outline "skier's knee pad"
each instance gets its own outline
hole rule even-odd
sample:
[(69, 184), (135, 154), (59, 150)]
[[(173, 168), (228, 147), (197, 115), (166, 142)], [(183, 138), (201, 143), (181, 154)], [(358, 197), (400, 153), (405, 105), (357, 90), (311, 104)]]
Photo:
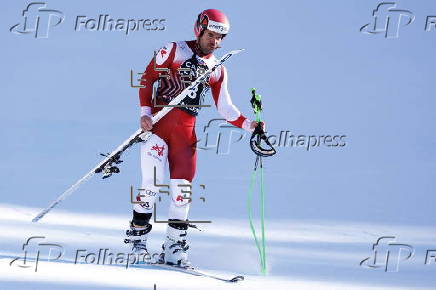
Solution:
[(145, 188), (143, 188), (139, 190), (135, 200), (134, 203), (133, 209), (140, 213), (150, 213), (153, 211), (155, 200), (157, 193), (156, 191), (148, 189), (146, 188), (150, 188), (154, 189), (156, 187), (152, 186), (148, 186)]
[(175, 206), (180, 207), (182, 207), (188, 205), (191, 201), (191, 196), (192, 192), (191, 191), (192, 187), (190, 182), (188, 180), (184, 179), (171, 179), (170, 181), (170, 185), (171, 199)]
[(184, 179), (171, 179), (170, 182), (171, 199), (168, 217), (170, 219), (186, 220), (188, 214), (189, 208), (191, 201), (191, 183)]

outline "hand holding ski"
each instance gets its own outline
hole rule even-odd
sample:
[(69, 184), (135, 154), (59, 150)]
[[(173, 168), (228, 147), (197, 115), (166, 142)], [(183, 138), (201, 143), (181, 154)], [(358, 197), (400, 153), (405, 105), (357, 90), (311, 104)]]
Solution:
[[(88, 180), (96, 173), (103, 173), (103, 178), (109, 177), (114, 173), (119, 173), (119, 168), (113, 164), (118, 164), (122, 162), (120, 158), (123, 152), (136, 143), (146, 141), (150, 138), (152, 132), (145, 132), (140, 129), (134, 132), (134, 133), (112, 152), (102, 156), (106, 156), (101, 162), (87, 173), (63, 193), (46, 208), (39, 213), (36, 217), (32, 219), (32, 222), (37, 222), (49, 212), (53, 208), (63, 201), (67, 197), (77, 190), (79, 186), (86, 182)], [(210, 74), (213, 72), (229, 58), (233, 55), (240, 53), (243, 49), (231, 51), (218, 60), (214, 66), (207, 70), (187, 87), (165, 107), (152, 117), (153, 124), (155, 124), (184, 99), (187, 97), (191, 97), (195, 96), (195, 90), (198, 85), (203, 82), (206, 82)]]

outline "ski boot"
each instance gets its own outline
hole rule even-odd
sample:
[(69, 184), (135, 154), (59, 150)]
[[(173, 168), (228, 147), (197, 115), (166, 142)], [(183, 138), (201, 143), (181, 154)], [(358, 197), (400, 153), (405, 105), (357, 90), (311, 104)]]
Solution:
[(186, 223), (169, 223), (167, 228), (166, 239), (162, 247), (163, 250), (159, 257), (159, 263), (163, 263), (180, 267), (185, 268), (193, 268), (191, 264), (188, 259), (187, 251), (189, 247), (186, 240), (188, 224)]
[(125, 231), (128, 237), (123, 241), (127, 244), (132, 243), (132, 253), (138, 255), (138, 256), (143, 255), (142, 259), (145, 262), (151, 262), (151, 256), (147, 249), (147, 237), (152, 228), (152, 224), (147, 224), (144, 226), (136, 226), (131, 220), (130, 225), (130, 230)]

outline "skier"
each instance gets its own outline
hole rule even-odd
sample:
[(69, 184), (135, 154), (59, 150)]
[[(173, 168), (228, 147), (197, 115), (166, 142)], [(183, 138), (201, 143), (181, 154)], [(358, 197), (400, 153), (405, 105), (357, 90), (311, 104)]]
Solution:
[[(196, 149), (195, 120), (206, 92), (211, 89), (214, 102), (220, 115), (233, 125), (251, 132), (258, 126), (258, 122), (247, 120), (233, 104), (227, 89), (227, 81), (228, 77), (226, 68), (222, 65), (211, 74), (207, 82), (200, 84), (192, 98), (186, 98), (181, 102), (181, 106), (174, 108), (156, 124), (153, 126), (151, 117), (180, 93), (187, 86), (207, 69), (213, 66), (216, 59), (213, 53), (220, 46), (221, 42), (228, 32), (230, 27), (228, 19), (221, 11), (214, 9), (207, 9), (199, 14), (194, 26), (195, 40), (169, 43), (160, 49), (148, 65), (142, 77), (141, 82), (142, 87), (139, 91), (141, 111), (140, 125), (142, 129), (153, 133), (149, 140), (141, 145), (140, 153), (142, 176), (142, 191), (139, 199), (141, 203), (133, 204), (133, 217), (130, 222), (129, 241), (133, 243), (132, 252), (137, 253), (148, 254), (147, 247), (147, 237), (153, 226), (149, 222), (152, 216), (155, 198), (159, 190), (159, 185), (163, 184), (164, 171), (168, 161), (170, 174), (169, 190), (171, 199), (169, 209), (166, 236), (159, 262), (185, 267), (190, 267), (187, 253), (188, 247), (187, 241), (188, 215), (190, 204), (190, 186), (195, 174), (196, 166)], [(152, 99), (154, 82), (159, 82), (155, 98)]]

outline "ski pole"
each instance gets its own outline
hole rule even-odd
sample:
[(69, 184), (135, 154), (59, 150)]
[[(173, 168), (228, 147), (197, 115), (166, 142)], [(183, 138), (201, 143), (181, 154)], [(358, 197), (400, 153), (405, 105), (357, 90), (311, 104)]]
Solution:
[[(261, 115), (262, 107), (261, 95), (257, 95), (254, 87), (252, 90), (252, 96), (251, 103), (256, 116), (256, 120), (259, 124), (255, 129), (250, 139), (250, 144), (251, 148), (256, 155), (255, 167), (251, 176), (248, 197), (248, 203), (247, 201), (250, 228), (254, 238), (255, 243), (259, 253), (261, 270), (262, 274), (266, 275), (266, 253), (265, 220), (265, 205), (264, 182), (264, 175), (263, 170), (262, 157), (268, 157), (274, 155), (276, 152), (267, 137), (260, 124), (262, 121)], [(255, 182), (257, 178), (257, 169), (260, 168), (260, 193), (261, 237), (259, 242), (253, 222), (253, 215), (252, 202)], [(262, 140), (270, 147), (266, 149), (260, 145)]]

